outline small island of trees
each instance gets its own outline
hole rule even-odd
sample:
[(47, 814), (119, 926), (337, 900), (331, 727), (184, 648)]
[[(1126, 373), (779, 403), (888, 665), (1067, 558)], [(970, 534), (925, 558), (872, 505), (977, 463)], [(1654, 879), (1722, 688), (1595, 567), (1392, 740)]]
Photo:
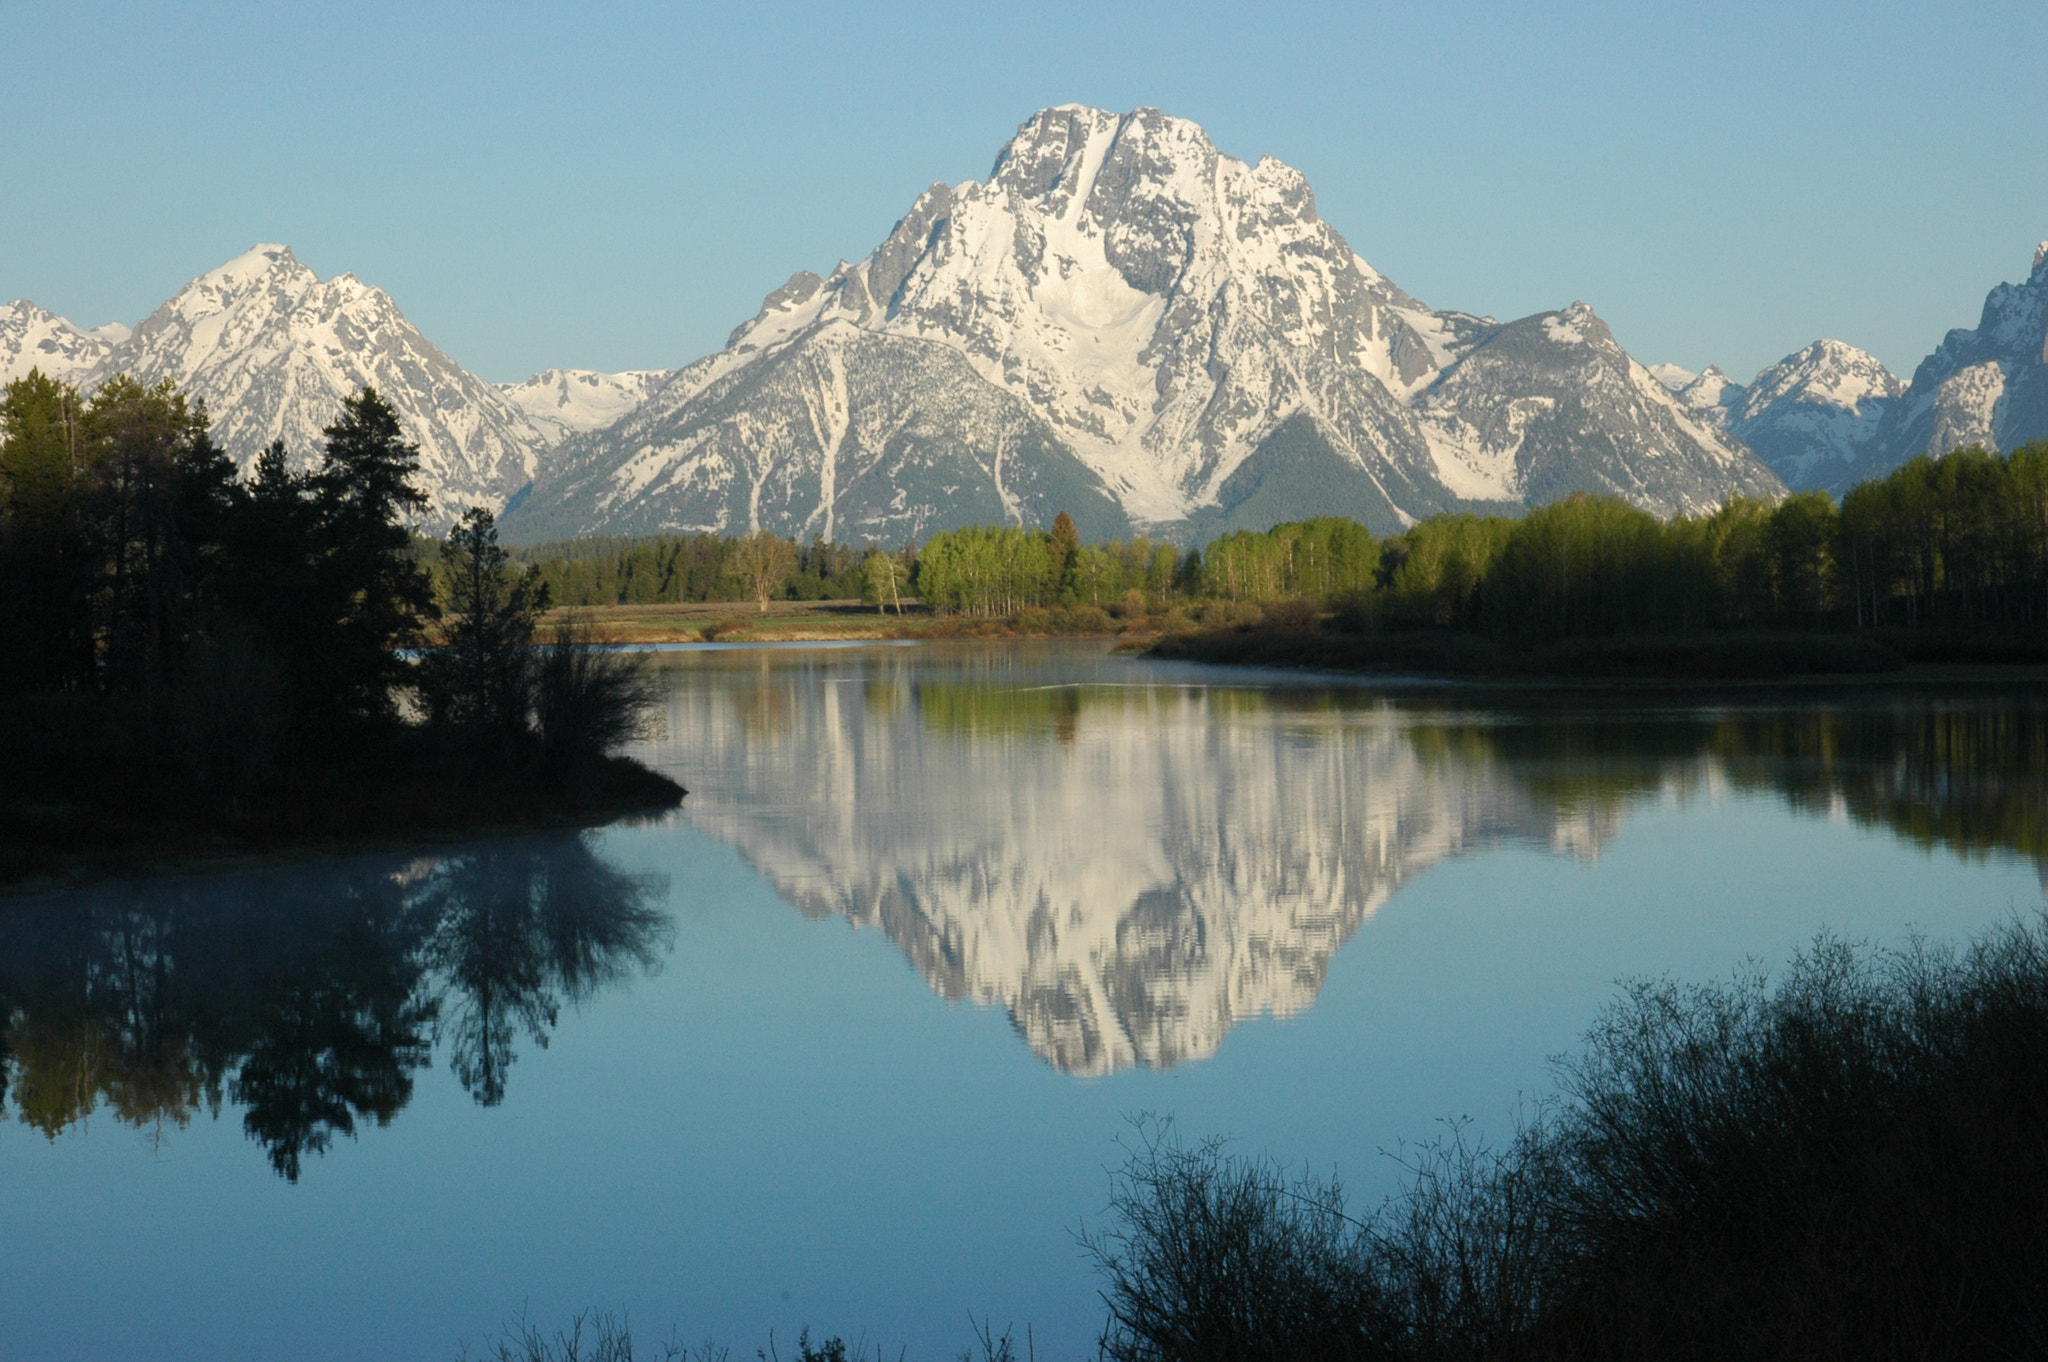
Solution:
[(546, 587), (533, 573), (513, 574), (487, 511), (471, 511), (441, 546), (440, 598), (407, 524), (427, 503), (414, 480), (420, 463), (390, 407), (370, 388), (343, 401), (317, 464), (294, 470), (280, 442), (263, 451), (245, 479), (211, 439), (206, 412), (167, 383), (151, 387), (117, 376), (90, 398), (34, 371), (0, 393), (0, 731), (0, 880), (148, 855), (246, 848), (309, 838), (403, 835), (495, 823), (553, 822), (681, 798), (675, 783), (615, 754), (652, 698), (629, 660), (568, 629), (533, 647)]

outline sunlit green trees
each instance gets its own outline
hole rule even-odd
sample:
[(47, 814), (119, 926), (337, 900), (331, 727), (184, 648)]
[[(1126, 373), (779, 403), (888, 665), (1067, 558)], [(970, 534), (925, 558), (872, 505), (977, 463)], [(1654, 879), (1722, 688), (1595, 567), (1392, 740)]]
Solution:
[(796, 552), (793, 545), (765, 530), (757, 530), (737, 542), (727, 559), (727, 571), (756, 602), (759, 612), (766, 613), (767, 605), (796, 565)]
[(1210, 595), (1234, 601), (1263, 601), (1295, 596), (1322, 602), (1358, 595), (1372, 588), (1380, 563), (1381, 549), (1364, 527), (1345, 519), (1331, 517), (1278, 525), (1267, 531), (1241, 531), (1210, 543), (1204, 556), (1204, 583)]
[(899, 555), (880, 549), (872, 549), (863, 561), (861, 567), (862, 601), (876, 607), (879, 614), (892, 603), (899, 617), (902, 613), (902, 596), (909, 583), (909, 571)]
[(1383, 616), (1391, 624), (1462, 628), (1473, 628), (1478, 621), (1479, 589), (1516, 524), (1509, 519), (1462, 514), (1432, 517), (1385, 544), (1378, 578)]

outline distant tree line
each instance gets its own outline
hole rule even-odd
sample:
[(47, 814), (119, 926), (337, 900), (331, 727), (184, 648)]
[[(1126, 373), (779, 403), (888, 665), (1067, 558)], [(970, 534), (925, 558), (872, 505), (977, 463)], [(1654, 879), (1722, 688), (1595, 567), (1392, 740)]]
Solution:
[(1446, 627), (1541, 639), (1740, 627), (2031, 626), (2048, 616), (2048, 446), (2037, 442), (2000, 457), (1975, 447), (1912, 460), (1889, 475), (1851, 489), (1839, 506), (1823, 492), (1798, 493), (1774, 504), (1738, 497), (1712, 514), (1661, 521), (1616, 499), (1576, 495), (1515, 520), (1454, 516), (1427, 520), (1383, 544), (1373, 589), (1355, 600), (1373, 623), (1388, 627)]
[(763, 530), (738, 539), (711, 535), (564, 541), (517, 550), (560, 604), (861, 598), (878, 607), (907, 595), (940, 613), (1000, 617), (1046, 607), (1094, 607), (1125, 615), (1225, 603), (1251, 607), (1296, 600), (1373, 629), (1443, 629), (1544, 640), (1709, 629), (1901, 626), (2022, 626), (2041, 622), (2048, 607), (2048, 444), (2035, 443), (2001, 456), (1974, 447), (1916, 460), (1835, 500), (1817, 491), (1771, 502), (1739, 496), (1713, 513), (1662, 520), (1617, 498), (1577, 494), (1517, 518), (1443, 514), (1382, 540), (1351, 520), (1329, 517), (1233, 533), (1194, 550), (1143, 538), (1085, 546), (1063, 512), (1049, 529), (972, 525), (896, 550), (783, 540)]
[(863, 594), (863, 561), (877, 549), (821, 542), (804, 545), (763, 531), (743, 538), (708, 534), (635, 537), (599, 536), (512, 548), (513, 562), (536, 567), (553, 603), (561, 607), (759, 600), (760, 575), (749, 561), (748, 542), (781, 546), (769, 556), (769, 600), (855, 599)]
[(1821, 491), (1796, 494), (1774, 503), (1739, 496), (1712, 513), (1661, 520), (1616, 498), (1579, 494), (1513, 519), (1462, 514), (1433, 517), (1381, 541), (1348, 519), (1327, 518), (1235, 533), (1188, 553), (1144, 540), (1086, 548), (1062, 541), (1058, 530), (970, 529), (933, 537), (918, 554), (917, 593), (934, 608), (987, 615), (1054, 603), (1115, 605), (1134, 595), (1151, 610), (1208, 601), (1266, 604), (1293, 599), (1341, 612), (1366, 628), (1467, 630), (1496, 636), (1547, 639), (1728, 628), (2025, 627), (2048, 621), (2048, 443), (2036, 442), (2000, 456), (1975, 447), (1919, 458), (1834, 500)]

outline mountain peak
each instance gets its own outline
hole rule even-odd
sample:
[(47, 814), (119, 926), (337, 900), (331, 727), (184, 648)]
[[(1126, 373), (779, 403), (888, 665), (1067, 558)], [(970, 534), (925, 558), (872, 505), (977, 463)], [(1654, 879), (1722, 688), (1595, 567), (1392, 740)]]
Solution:
[(273, 273), (294, 273), (305, 269), (288, 245), (277, 243), (258, 243), (241, 254), (192, 281), (187, 288), (206, 283), (246, 283)]
[(2034, 255), (2031, 273), (2039, 274), (2048, 263), (2048, 240), (2044, 240), (2038, 244)]
[(1271, 155), (1250, 163), (1221, 153), (1198, 124), (1145, 107), (1122, 114), (1071, 103), (1034, 112), (999, 151), (986, 180), (928, 187), (870, 255), (824, 279), (799, 272), (719, 352), (682, 371), (631, 415), (567, 449), (563, 463), (521, 503), (519, 533), (756, 528), (893, 542), (974, 521), (1039, 524), (1062, 508), (1111, 536), (1135, 527), (1184, 539), (1313, 515), (1350, 514), (1385, 533), (1454, 505), (1541, 500), (1575, 490), (1615, 491), (1662, 513), (1718, 505), (1732, 490), (1770, 494), (1781, 486), (1737, 444), (1695, 422), (1639, 371), (1585, 302), (1509, 324), (1428, 309), (1373, 268), (1319, 215), (1306, 177)]

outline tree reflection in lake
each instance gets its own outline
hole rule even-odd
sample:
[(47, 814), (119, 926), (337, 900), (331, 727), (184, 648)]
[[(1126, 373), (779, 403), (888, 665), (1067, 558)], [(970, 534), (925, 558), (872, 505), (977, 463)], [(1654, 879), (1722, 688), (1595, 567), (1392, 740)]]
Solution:
[(657, 885), (646, 877), (627, 875), (593, 857), (580, 839), (516, 844), (459, 857), (434, 869), (416, 896), (433, 924), (424, 954), (439, 982), (452, 1071), (482, 1105), (502, 1102), (516, 1034), (522, 1032), (544, 1049), (562, 1002), (581, 1003), (606, 986), (655, 968), (667, 916), (648, 904)]
[(705, 655), (675, 667), (666, 728), (696, 776), (686, 819), (738, 847), (801, 912), (880, 928), (943, 997), (1002, 1006), (1033, 1051), (1064, 1073), (1168, 1066), (1209, 1055), (1233, 1025), (1260, 1012), (1285, 1016), (1314, 1002), (1335, 952), (1402, 885), (1444, 860), (1515, 842), (1594, 861), (1643, 802), (1737, 793), (1778, 797), (1800, 812), (1848, 818), (1957, 853), (2048, 856), (2048, 701), (2023, 689), (1947, 694), (1898, 690), (1723, 695), (1710, 704), (1674, 696), (1268, 684), (1272, 679), (1011, 646), (902, 653)]
[(126, 881), (80, 892), (0, 903), (0, 1096), (24, 1125), (53, 1139), (102, 1107), (122, 1123), (161, 1134), (231, 1102), (280, 1175), (296, 1181), (304, 1162), (365, 1122), (385, 1125), (406, 1105), (438, 1035), (446, 1039), (457, 1078), (485, 1106), (501, 1102), (517, 1032), (544, 1046), (563, 1002), (581, 1003), (606, 986), (656, 967), (669, 920), (653, 904), (666, 889), (660, 878), (628, 875), (597, 857), (587, 837), (567, 834), (498, 843), (438, 859), (367, 857), (321, 866), (164, 881)]

